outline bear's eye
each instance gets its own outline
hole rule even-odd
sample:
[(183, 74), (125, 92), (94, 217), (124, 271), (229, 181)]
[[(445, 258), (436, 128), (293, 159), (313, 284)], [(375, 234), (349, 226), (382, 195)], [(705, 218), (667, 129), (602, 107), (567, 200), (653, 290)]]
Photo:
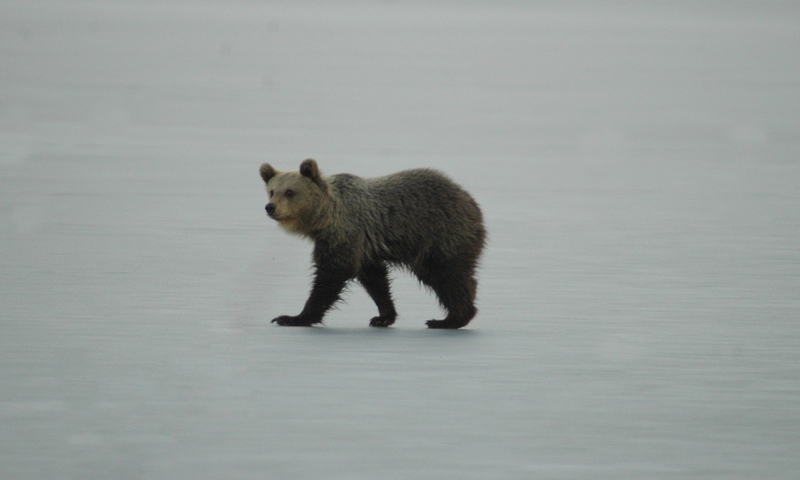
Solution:
[(288, 189), (284, 192), (284, 195), (288, 198), (292, 198), (295, 194), (294, 190)]
[(274, 194), (274, 190), (269, 190), (269, 192), (268, 192), (270, 199)]

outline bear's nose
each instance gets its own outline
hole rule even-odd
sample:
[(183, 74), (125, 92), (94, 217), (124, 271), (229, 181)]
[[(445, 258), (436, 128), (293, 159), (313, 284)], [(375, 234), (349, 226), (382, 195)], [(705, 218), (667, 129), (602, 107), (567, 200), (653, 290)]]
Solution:
[(272, 216), (274, 214), (276, 207), (274, 203), (268, 203), (265, 208), (266, 212), (269, 216)]

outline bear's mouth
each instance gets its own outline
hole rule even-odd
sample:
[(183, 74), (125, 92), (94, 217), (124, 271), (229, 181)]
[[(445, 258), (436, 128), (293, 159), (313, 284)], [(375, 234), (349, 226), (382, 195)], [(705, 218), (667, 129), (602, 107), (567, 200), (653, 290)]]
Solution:
[(272, 212), (274, 213), (268, 214), (270, 218), (279, 223), (286, 223), (291, 221), (293, 217), (285, 216), (280, 216), (276, 213)]
[(268, 215), (270, 218), (278, 222), (282, 222), (285, 221), (290, 220), (291, 217), (286, 215), (280, 215), (274, 212)]

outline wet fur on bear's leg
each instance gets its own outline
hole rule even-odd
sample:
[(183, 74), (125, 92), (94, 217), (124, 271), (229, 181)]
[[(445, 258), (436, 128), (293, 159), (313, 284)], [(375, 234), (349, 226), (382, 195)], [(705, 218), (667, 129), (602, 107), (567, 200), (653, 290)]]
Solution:
[(302, 312), (296, 316), (281, 316), (272, 320), (272, 322), (282, 326), (310, 326), (317, 323), (321, 323), (324, 315), (340, 298), (341, 293), (351, 276), (345, 273), (331, 271), (324, 267), (318, 267), (314, 280), (311, 292)]
[(397, 315), (391, 294), (390, 285), (387, 268), (385, 264), (381, 263), (375, 263), (363, 267), (357, 278), (378, 307), (379, 315), (371, 319), (370, 326), (375, 327), (387, 327), (393, 325), (396, 319)]
[(477, 289), (477, 282), (474, 277), (474, 266), (456, 261), (443, 261), (436, 259), (431, 259), (418, 269), (417, 275), (421, 282), (432, 289), (437, 296), (440, 304), (448, 312), (443, 320), (430, 320), (425, 323), (430, 329), (457, 329), (465, 326), (477, 315), (477, 309), (474, 305)]

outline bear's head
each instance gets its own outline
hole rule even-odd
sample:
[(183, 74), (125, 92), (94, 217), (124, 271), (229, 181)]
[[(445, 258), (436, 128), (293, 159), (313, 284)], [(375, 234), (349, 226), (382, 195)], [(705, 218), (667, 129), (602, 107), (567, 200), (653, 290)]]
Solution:
[(280, 226), (290, 233), (311, 237), (325, 228), (330, 221), (330, 211), (331, 203), (327, 181), (320, 171), (315, 160), (306, 158), (300, 165), (299, 172), (280, 172), (266, 162), (260, 166), (260, 175), (265, 183), (269, 201), (266, 206), (267, 215), (278, 222)]

